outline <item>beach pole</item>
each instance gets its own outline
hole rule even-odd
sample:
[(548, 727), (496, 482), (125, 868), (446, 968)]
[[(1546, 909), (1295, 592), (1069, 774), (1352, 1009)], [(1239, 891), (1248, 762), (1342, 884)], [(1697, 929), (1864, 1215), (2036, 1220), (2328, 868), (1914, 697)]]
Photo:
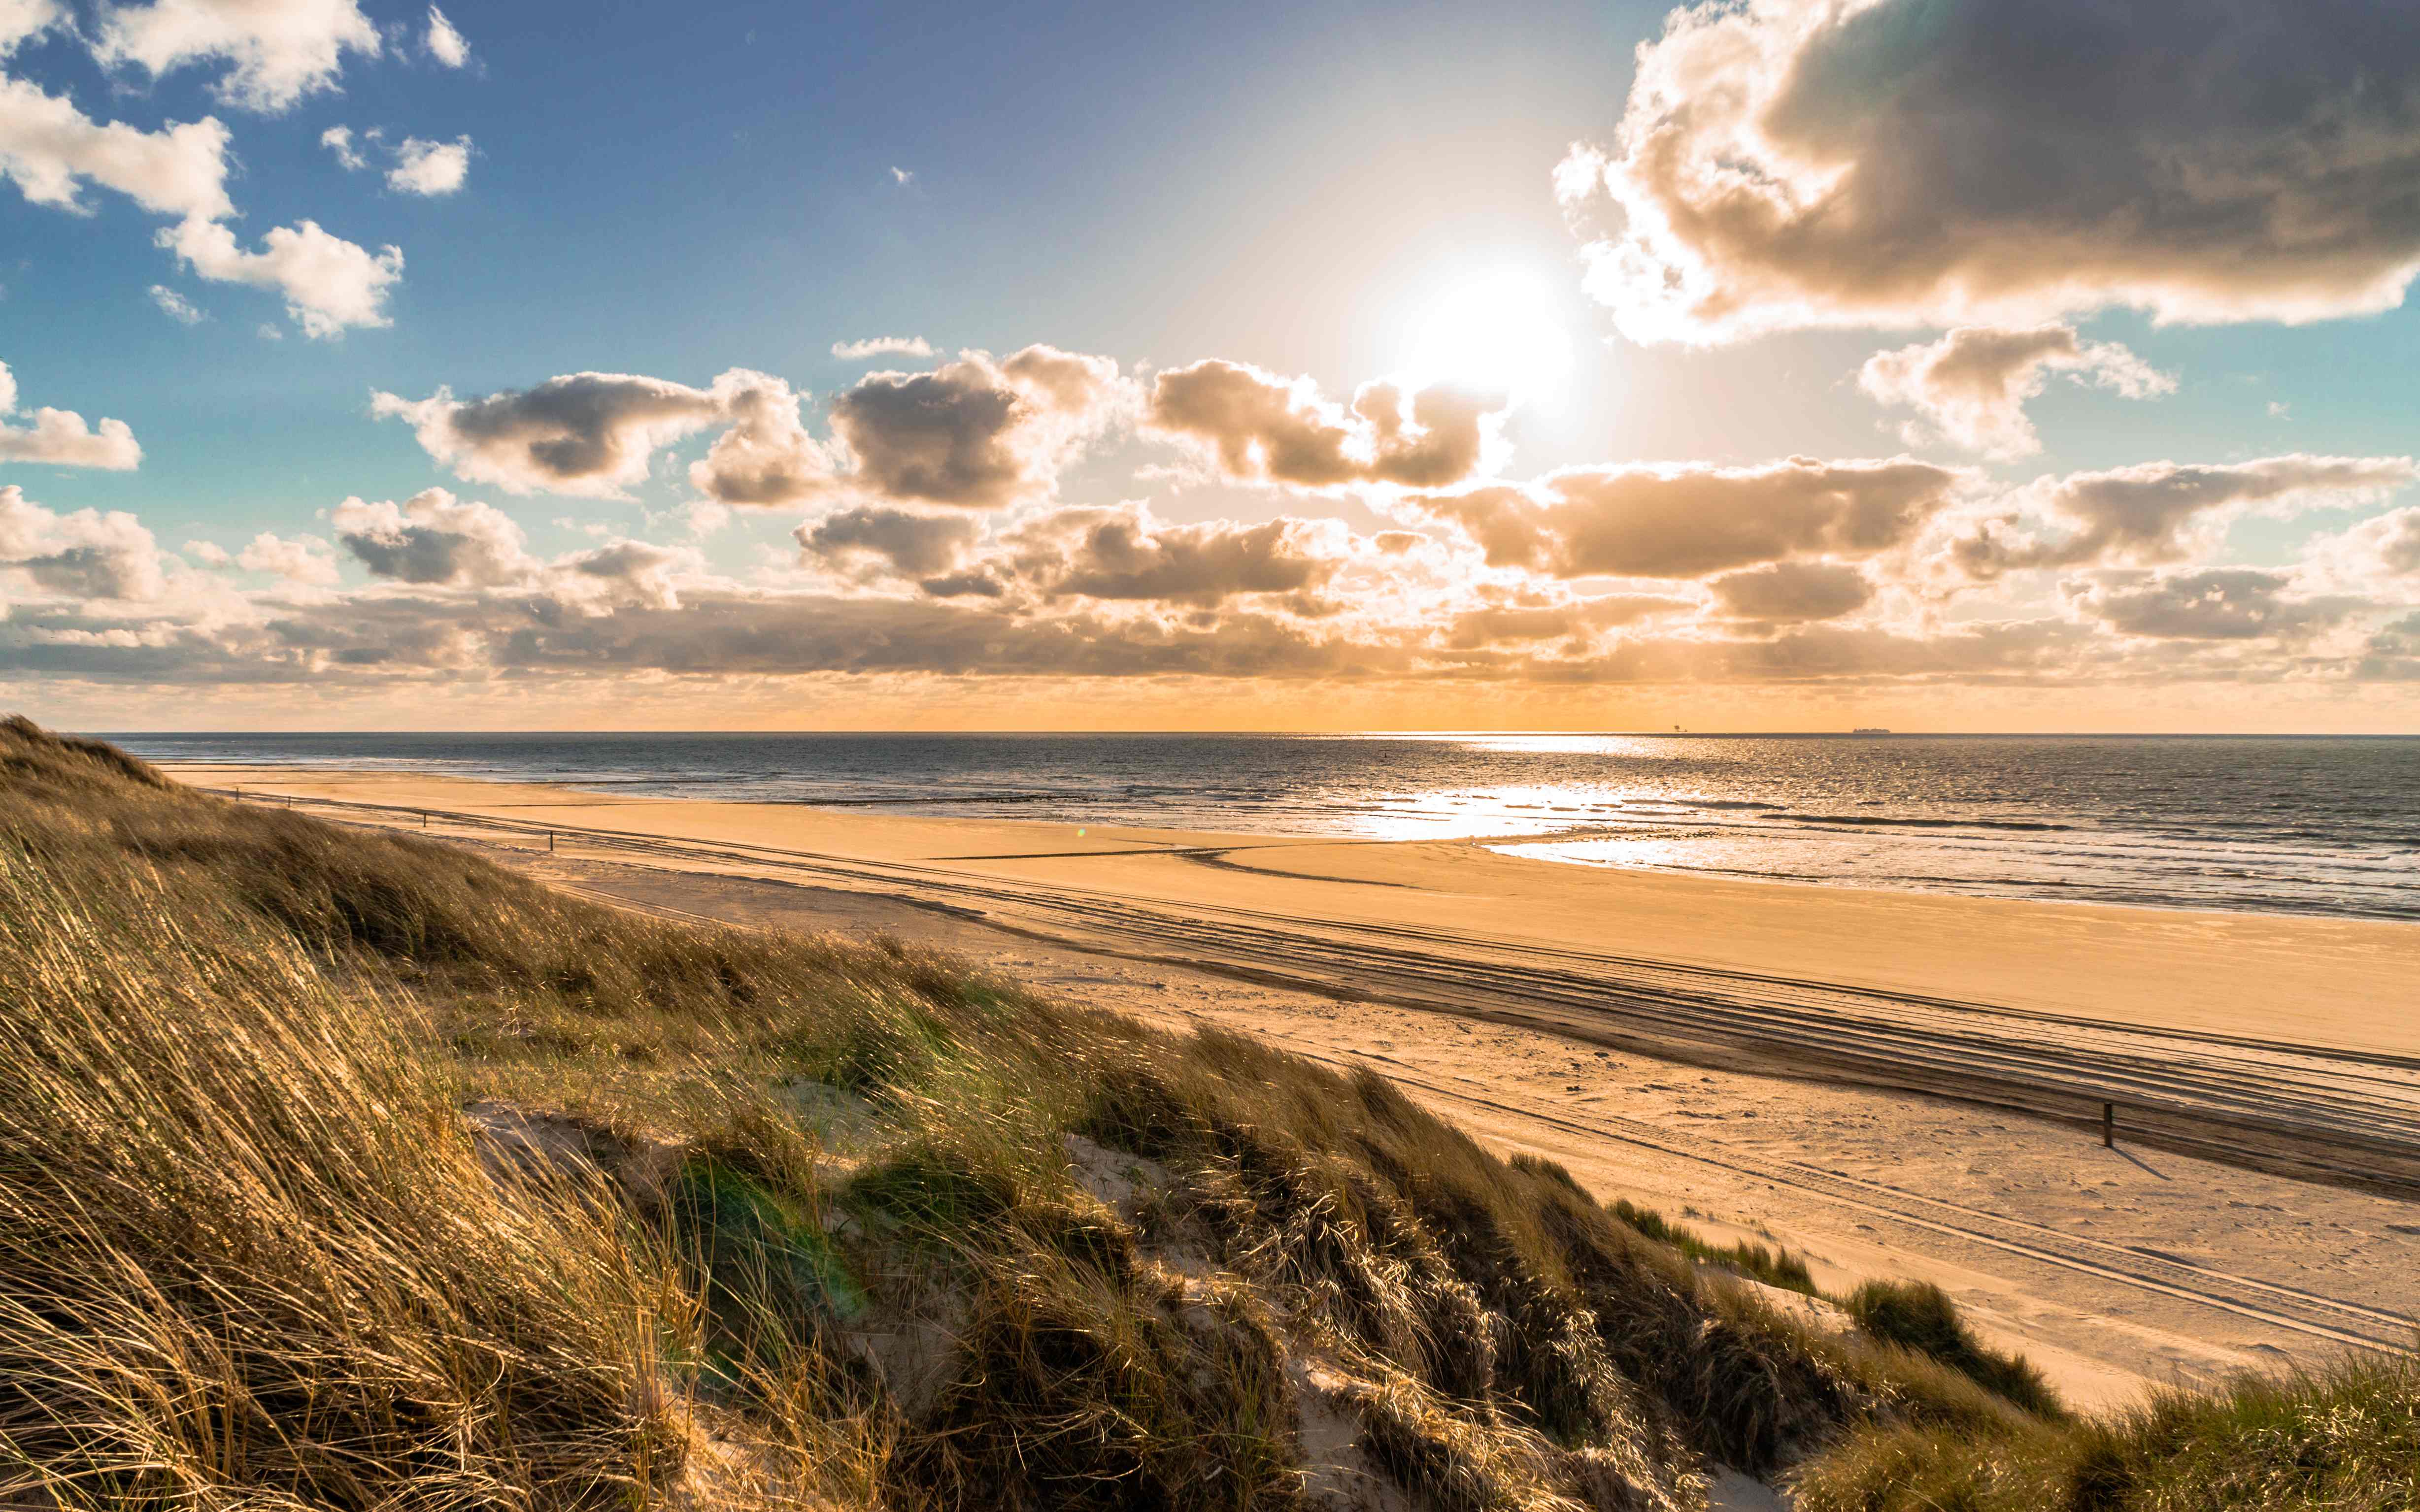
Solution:
[(553, 829), (549, 829), (548, 834), (548, 848), (550, 855), (555, 851), (555, 837)]
[(2115, 1106), (2113, 1103), (2104, 1102), (2102, 1105), (2103, 1146), (2114, 1149)]

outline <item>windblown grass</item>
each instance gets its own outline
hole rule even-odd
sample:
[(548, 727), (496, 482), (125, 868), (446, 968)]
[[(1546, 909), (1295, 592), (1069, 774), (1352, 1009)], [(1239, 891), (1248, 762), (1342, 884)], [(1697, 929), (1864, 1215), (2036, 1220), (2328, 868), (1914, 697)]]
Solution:
[(1689, 1508), (1714, 1460), (1764, 1474), (1801, 1465), (1826, 1506), (1866, 1505), (1878, 1454), (1914, 1466), (1937, 1445), (2065, 1443), (2083, 1428), (2040, 1418), (1958, 1358), (1810, 1328), (1721, 1273), (1792, 1285), (1792, 1257), (1712, 1247), (1636, 1210), (1606, 1210), (1548, 1162), (1502, 1163), (1374, 1075), (1342, 1076), (1233, 1036), (1171, 1037), (1039, 998), (907, 948), (647, 921), (547, 890), (456, 847), (203, 797), (109, 748), (4, 721), (0, 736), (0, 1501), (39, 1493), (96, 1506), (1266, 1507), (1313, 1504), (1357, 1474), (1427, 1507)]

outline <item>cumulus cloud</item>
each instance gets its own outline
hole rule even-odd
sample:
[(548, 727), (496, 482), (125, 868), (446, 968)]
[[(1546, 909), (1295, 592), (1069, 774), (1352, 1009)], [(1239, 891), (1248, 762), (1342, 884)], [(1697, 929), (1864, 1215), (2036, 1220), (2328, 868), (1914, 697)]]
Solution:
[(4, 418), (18, 412), (19, 392), (15, 377), (5, 363), (0, 363), (0, 462), (20, 462), (131, 471), (139, 465), (142, 454), (128, 424), (104, 417), (94, 429), (79, 413), (46, 407), (34, 409), (29, 425), (12, 425)]
[(1458, 526), (1481, 547), (1490, 565), (1524, 568), (1564, 579), (1590, 577), (1693, 578), (1807, 555), (1867, 557), (1907, 544), (1974, 479), (1967, 471), (1908, 459), (1829, 462), (1797, 457), (1756, 467), (1726, 468), (1697, 464), (1567, 469), (1526, 486), (1505, 486), (1413, 498), (1410, 507)]
[(93, 52), (106, 67), (136, 63), (156, 76), (191, 63), (224, 63), (228, 67), (212, 87), (220, 100), (243, 109), (271, 113), (287, 110), (306, 95), (334, 89), (347, 51), (375, 57), (381, 51), (380, 32), (353, 0), (155, 0), (149, 5), (111, 7), (102, 12)]
[(471, 60), (468, 42), (438, 7), (431, 5), (428, 9), (425, 43), (427, 54), (445, 68), (459, 69)]
[(396, 162), (384, 177), (389, 187), (397, 192), (430, 197), (449, 195), (459, 191), (466, 181), (473, 144), (467, 134), (448, 143), (408, 137), (396, 148)]
[(2362, 520), (2340, 533), (2322, 535), (2306, 544), (2304, 559), (2323, 580), (2341, 584), (2372, 585), (2383, 580), (2420, 579), (2420, 506), (2406, 506)]
[(80, 191), (88, 182), (122, 193), (154, 213), (208, 221), (233, 215), (234, 208), (226, 193), (228, 131), (214, 116), (148, 131), (119, 122), (99, 123), (86, 116), (66, 97), (50, 95), (27, 81), (0, 75), (0, 173), (32, 203), (82, 213), (87, 208)]
[(2176, 573), (2106, 572), (2062, 585), (2077, 612), (2102, 622), (2120, 634), (2164, 640), (2217, 640), (2294, 638), (2335, 625), (2366, 604), (2356, 597), (2298, 597), (2292, 573), (2244, 568), (2215, 568)]
[(1034, 345), (999, 360), (973, 350), (928, 373), (874, 373), (832, 399), (830, 424), (854, 462), (850, 484), (861, 492), (897, 501), (989, 511), (1052, 498), (1060, 472), (1084, 447), (1124, 418), (1131, 408), (1131, 391), (1113, 360)]
[(2362, 0), (2185, 0), (2161, 7), (2109, 6), (2096, 0), (1759, 0), (1676, 8), (1660, 39), (1640, 47), (1626, 109), (1612, 147), (1577, 147), (1556, 173), (1557, 191), (1576, 214), (1607, 208), (1613, 224), (1589, 247), (1589, 285), (1633, 340), (1716, 342), (1781, 328), (2028, 323), (2119, 304), (2177, 321), (2304, 320), (2392, 308), (2420, 266), (2420, 155), (2410, 147), (2420, 87), (2420, 36), (2400, 8)]
[(85, 598), (142, 601), (159, 598), (166, 586), (162, 556), (153, 534), (131, 514), (86, 509), (62, 516), (25, 498), (21, 486), (0, 485), (0, 576), (10, 570), (23, 576), (38, 593)]
[(889, 575), (904, 579), (934, 579), (958, 571), (972, 553), (981, 533), (976, 519), (964, 515), (941, 516), (875, 505), (855, 505), (799, 527), (795, 534), (807, 559), (834, 565), (873, 565)]
[(271, 532), (261, 532), (231, 560), (243, 570), (270, 574), (299, 584), (326, 587), (337, 584), (340, 576), (334, 549), (327, 541), (311, 535), (285, 539)]
[(928, 359), (934, 354), (931, 347), (922, 336), (878, 336), (862, 340), (835, 342), (830, 349), (833, 358), (847, 361), (860, 361), (885, 355), (899, 355)]
[(164, 314), (179, 323), (190, 327), (203, 322), (208, 318), (207, 315), (178, 292), (162, 285), (152, 285), (147, 291), (154, 304)]
[(54, 0), (0, 0), (0, 58), (5, 58), (23, 43), (43, 34), (65, 19), (65, 13)]
[(202, 278), (277, 290), (287, 299), (288, 315), (308, 336), (331, 340), (351, 327), (383, 327), (392, 323), (382, 309), (390, 287), (401, 278), (404, 255), (391, 244), (377, 254), (326, 232), (312, 220), (269, 230), (259, 251), (242, 249), (226, 224), (192, 219), (160, 232), (157, 239)]
[[(320, 135), (319, 143), (333, 153), (340, 166), (349, 171), (362, 171), (369, 166), (368, 160), (357, 147), (355, 133), (349, 127), (339, 124), (326, 129)], [(375, 140), (379, 133), (373, 128), (366, 139)]]
[(730, 426), (689, 471), (690, 483), (712, 502), (728, 506), (782, 507), (815, 497), (832, 487), (838, 465), (829, 449), (812, 438), (799, 418), (801, 397), (778, 377), (744, 369), (732, 369), (718, 377), (710, 392), (719, 417), (730, 421)]
[(399, 503), (349, 498), (331, 514), (339, 543), (375, 576), (411, 584), (480, 587), (504, 586), (525, 581), (536, 565), (525, 549), (525, 536), (518, 523), (485, 502), (460, 500), (444, 488), (429, 488)]
[(1883, 405), (1914, 408), (1926, 424), (1912, 424), (1901, 433), (1910, 445), (1921, 445), (1934, 433), (1962, 447), (2002, 460), (2040, 452), (2039, 438), (2024, 405), (2042, 393), (2053, 374), (2110, 390), (2128, 399), (2143, 399), (2175, 392), (2175, 379), (2155, 370), (2120, 343), (2082, 341), (2073, 326), (2055, 323), (2023, 329), (1962, 327), (1934, 341), (1876, 353), (1861, 366), (1859, 389)]
[(1854, 612), (1874, 599), (1874, 586), (1858, 568), (1850, 564), (1818, 561), (1785, 561), (1718, 577), (1708, 583), (1720, 612), (1732, 619), (1780, 624), (1830, 620)]
[(490, 484), (517, 494), (549, 492), (616, 499), (645, 477), (655, 450), (714, 424), (721, 409), (713, 393), (657, 378), (632, 375), (584, 372), (550, 378), (525, 391), (501, 391), (482, 398), (458, 401), (447, 388), (416, 402), (383, 391), (373, 394), (374, 416), (407, 420), (429, 455), (468, 481)]
[(1287, 378), (1249, 365), (1213, 359), (1157, 375), (1144, 418), (1153, 430), (1197, 444), (1223, 475), (1236, 480), (1323, 487), (1352, 484), (1388, 484), (1429, 488), (1449, 486), (1480, 471), (1506, 398), (1440, 384), (1409, 393), (1391, 383), (1364, 384), (1347, 409), (1324, 398), (1309, 378)]
[[(2191, 465), (2162, 461), (2040, 480), (1976, 519), (1961, 520), (1948, 554), (1969, 577), (1988, 579), (2023, 568), (2174, 563), (2210, 548), (2229, 522), (2251, 511), (2285, 516), (2322, 507), (2374, 502), (2420, 477), (2420, 466), (2409, 457), (2341, 457), (2292, 454), (2234, 464)], [(2030, 515), (2047, 519), (2054, 534), (2029, 532), (2022, 522)]]
[(1326, 586), (1351, 553), (1351, 534), (1338, 521), (1284, 518), (1249, 525), (1226, 520), (1180, 525), (1156, 521), (1145, 508), (1122, 507), (1065, 509), (1030, 521), (1012, 533), (1002, 568), (1047, 597), (1077, 596), (1113, 601), (1148, 600), (1211, 606), (1243, 594), (1298, 594)]

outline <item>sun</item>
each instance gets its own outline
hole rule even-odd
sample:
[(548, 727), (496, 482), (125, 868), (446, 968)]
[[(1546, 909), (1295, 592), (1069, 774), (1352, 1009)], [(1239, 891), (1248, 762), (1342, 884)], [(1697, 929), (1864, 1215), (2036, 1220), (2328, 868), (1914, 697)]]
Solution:
[(1411, 376), (1425, 383), (1448, 382), (1500, 390), (1516, 399), (1547, 397), (1560, 388), (1575, 361), (1573, 345), (1559, 303), (1550, 284), (1534, 270), (1509, 264), (1465, 277), (1450, 285), (1416, 315), (1409, 361)]

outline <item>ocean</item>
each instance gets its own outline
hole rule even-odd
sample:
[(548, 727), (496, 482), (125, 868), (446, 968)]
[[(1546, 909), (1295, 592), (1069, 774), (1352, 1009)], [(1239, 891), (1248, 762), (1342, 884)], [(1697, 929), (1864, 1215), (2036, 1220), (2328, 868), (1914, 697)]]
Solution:
[(106, 737), (153, 759), (404, 769), (565, 784), (609, 793), (855, 807), (914, 813), (1272, 834), (1485, 841), (1498, 850), (1547, 861), (1856, 887), (2160, 906), (2420, 919), (2420, 738), (2351, 737), (1043, 734), (673, 733), (380, 734), (118, 733)]

